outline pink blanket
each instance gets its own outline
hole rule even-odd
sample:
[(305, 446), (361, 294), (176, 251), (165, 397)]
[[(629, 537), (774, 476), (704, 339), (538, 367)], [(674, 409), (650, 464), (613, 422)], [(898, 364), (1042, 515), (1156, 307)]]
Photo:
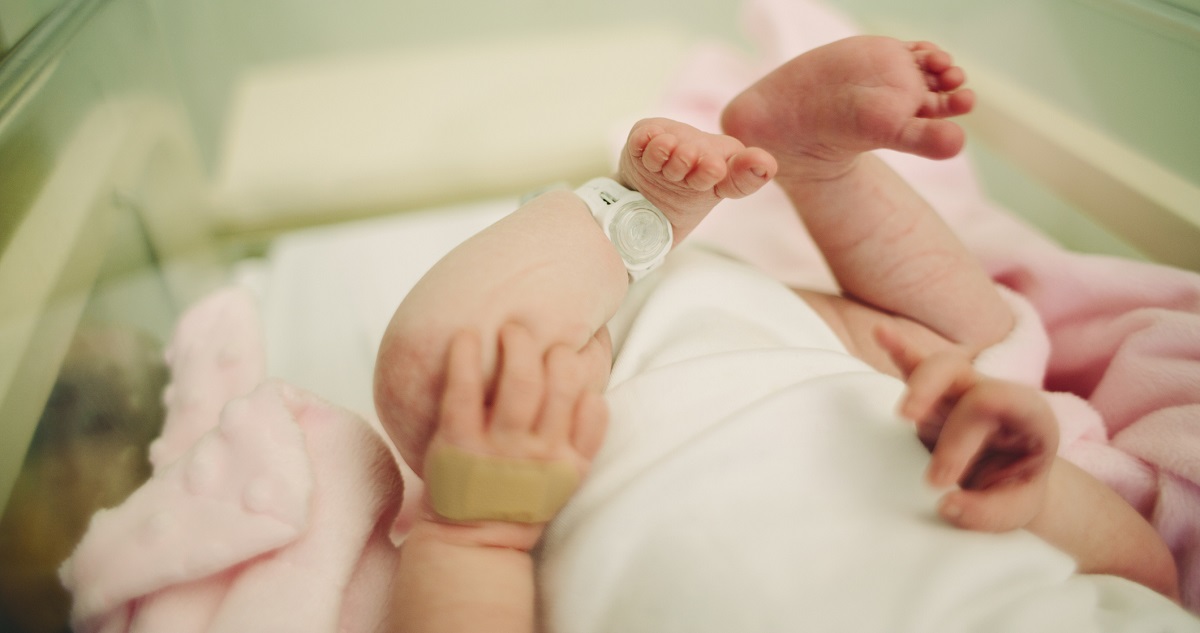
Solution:
[[(1067, 252), (986, 200), (965, 157), (936, 162), (885, 152), (881, 155), (933, 204), (985, 265), (996, 281), (1023, 295), (1038, 311), (1051, 344), (1042, 379), (1045, 390), (1063, 394), (1052, 398), (1063, 426), (1062, 454), (1112, 486), (1151, 521), (1167, 541), (1178, 563), (1185, 606), (1200, 614), (1200, 275), (1163, 266)], [(661, 115), (682, 119), (707, 130), (717, 130), (720, 109), (732, 96), (777, 65), (803, 51), (858, 32), (851, 22), (821, 5), (803, 0), (748, 0), (745, 17), (750, 35), (761, 51), (753, 61), (727, 49), (699, 49), (666, 97)], [(723, 204), (694, 234), (757, 264), (788, 283), (831, 287), (832, 279), (780, 190), (772, 189), (751, 199)]]
[(394, 460), (378, 435), (362, 419), (281, 382), (264, 380), (263, 342), (256, 307), (246, 291), (231, 289), (218, 292), (191, 308), (180, 322), (166, 354), (173, 381), (164, 394), (168, 412), (162, 436), (151, 446), (152, 477), (118, 507), (96, 513), (85, 537), (59, 572), (65, 585), (74, 595), (71, 627), (78, 632), (168, 631), (174, 633), (273, 631), (326, 633), (376, 631), (384, 616), (397, 552), (387, 534), (403, 490)]

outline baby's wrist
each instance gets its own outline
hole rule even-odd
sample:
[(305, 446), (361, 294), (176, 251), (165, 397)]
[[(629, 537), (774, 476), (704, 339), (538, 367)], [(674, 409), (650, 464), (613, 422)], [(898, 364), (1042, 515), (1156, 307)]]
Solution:
[(528, 552), (536, 546), (546, 528), (546, 523), (525, 523), (495, 520), (467, 521), (454, 521), (436, 514), (426, 499), (424, 510), (416, 520), (408, 538), (418, 537), (432, 539), (448, 545), (467, 547), (502, 548)]

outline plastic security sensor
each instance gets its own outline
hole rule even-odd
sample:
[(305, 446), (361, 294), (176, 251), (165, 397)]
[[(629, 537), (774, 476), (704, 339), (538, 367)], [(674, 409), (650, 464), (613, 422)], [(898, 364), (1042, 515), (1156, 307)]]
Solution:
[(670, 223), (662, 212), (639, 193), (626, 188), (610, 178), (594, 178), (574, 191), (588, 206), (592, 214), (620, 255), (631, 278), (635, 281), (662, 264), (673, 243), (673, 231)]

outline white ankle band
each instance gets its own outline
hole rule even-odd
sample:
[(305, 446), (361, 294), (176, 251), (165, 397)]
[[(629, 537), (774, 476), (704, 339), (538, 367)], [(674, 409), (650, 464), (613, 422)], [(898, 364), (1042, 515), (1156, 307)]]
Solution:
[(670, 223), (662, 212), (639, 193), (626, 188), (610, 178), (594, 178), (574, 191), (588, 206), (592, 214), (621, 257), (632, 280), (636, 281), (662, 264), (673, 243), (673, 231)]

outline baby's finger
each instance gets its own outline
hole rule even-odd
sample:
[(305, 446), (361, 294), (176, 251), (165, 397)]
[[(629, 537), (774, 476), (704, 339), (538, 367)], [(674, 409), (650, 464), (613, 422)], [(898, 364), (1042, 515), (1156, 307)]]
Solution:
[(585, 391), (576, 406), (571, 441), (577, 452), (585, 459), (589, 460), (593, 458), (599, 450), (603, 442), (608, 422), (608, 408), (603, 396), (598, 393)]
[(584, 388), (596, 392), (602, 392), (606, 389), (612, 365), (612, 341), (607, 327), (601, 327), (580, 352), (587, 379)]
[(536, 428), (537, 434), (547, 441), (548, 446), (553, 447), (565, 446), (570, 437), (576, 405), (586, 381), (582, 360), (578, 354), (565, 345), (556, 345), (548, 352), (546, 360), (546, 387), (544, 401)]
[(944, 495), (939, 503), (938, 513), (947, 522), (964, 529), (989, 532), (1004, 532), (1024, 527), (1030, 523), (1040, 509), (1044, 495), (1044, 481), (1040, 480), (996, 487), (985, 490), (955, 490)]
[(873, 331), (874, 338), (888, 353), (892, 360), (900, 370), (906, 380), (914, 369), (924, 360), (927, 355), (919, 350), (912, 346), (891, 327), (886, 325), (877, 325)]
[(483, 380), (480, 337), (476, 332), (468, 330), (458, 333), (453, 337), (449, 345), (445, 387), (442, 394), (439, 430), (448, 441), (460, 443), (481, 434), (484, 425), (483, 400)]
[(495, 397), (492, 410), (491, 430), (501, 434), (527, 432), (535, 423), (542, 404), (544, 381), (542, 357), (530, 332), (520, 325), (510, 323), (501, 327), (499, 336), (501, 356)]
[(943, 402), (957, 400), (979, 380), (976, 373), (965, 356), (955, 351), (944, 351), (931, 356), (917, 366), (909, 375), (907, 382), (908, 389), (899, 406), (899, 414), (908, 419), (920, 422), (935, 416)]
[(945, 487), (961, 483), (995, 429), (995, 419), (989, 415), (981, 415), (973, 405), (972, 393), (968, 392), (950, 412), (932, 450), (931, 458), (926, 475), (928, 482), (935, 487)]

